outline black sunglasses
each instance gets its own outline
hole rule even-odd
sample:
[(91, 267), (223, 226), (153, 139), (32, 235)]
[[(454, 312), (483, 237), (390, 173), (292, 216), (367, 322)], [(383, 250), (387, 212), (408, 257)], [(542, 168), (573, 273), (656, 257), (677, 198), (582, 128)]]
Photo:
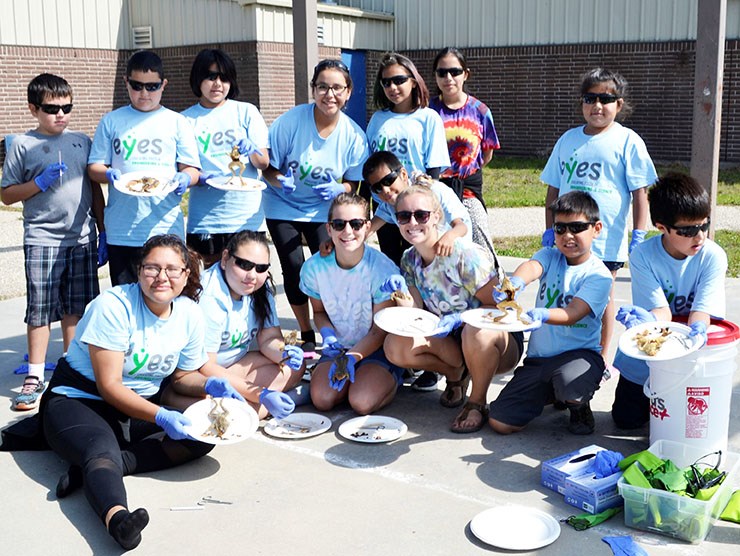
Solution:
[(251, 271), (253, 268), (259, 274), (267, 272), (270, 267), (270, 263), (262, 264), (258, 264), (251, 261), (247, 259), (241, 258), (235, 255), (231, 254), (231, 255), (235, 262), (235, 265), (241, 269), (247, 271)]
[(154, 92), (158, 90), (162, 87), (163, 81), (145, 83), (130, 79), (127, 80), (128, 85), (135, 91), (139, 92), (145, 89), (149, 92)]
[(375, 183), (369, 186), (372, 192), (379, 194), (384, 187), (390, 187), (397, 179), (401, 169), (401, 167), (395, 169), (390, 171), (387, 175), (382, 178)]
[(579, 234), (583, 232), (596, 223), (594, 222), (573, 222), (565, 223), (555, 222), (552, 227), (555, 233), (559, 235), (565, 234), (566, 230), (575, 235)]
[(216, 81), (216, 79), (220, 79), (222, 83), (228, 82), (226, 75), (220, 72), (210, 72), (206, 75), (206, 79), (210, 81)]
[(403, 225), (408, 224), (413, 216), (417, 223), (422, 224), (426, 224), (431, 216), (431, 211), (423, 210), (418, 210), (414, 211), (399, 211), (395, 213), (396, 218), (399, 224)]
[(677, 234), (684, 237), (688, 237), (692, 238), (696, 236), (700, 232), (708, 232), (710, 225), (710, 220), (708, 217), (707, 222), (699, 225), (683, 226), (676, 227), (674, 226), (666, 226), (666, 228), (675, 230)]
[(361, 219), (357, 218), (355, 219), (346, 220), (340, 219), (332, 219), (329, 223), (334, 230), (340, 232), (344, 230), (348, 223), (354, 231), (359, 231), (366, 223), (368, 219)]
[(582, 100), (584, 104), (595, 104), (597, 100), (602, 104), (608, 104), (616, 102), (620, 97), (616, 95), (605, 93), (586, 93), (582, 95)]
[(443, 78), (448, 74), (454, 77), (460, 76), (464, 73), (464, 69), (460, 67), (455, 67), (451, 68), (439, 68), (435, 70), (436, 77)]
[(380, 82), (383, 88), (389, 88), (392, 84), (398, 86), (402, 85), (408, 81), (409, 79), (413, 79), (413, 77), (408, 75), (398, 75), (393, 77), (385, 78), (381, 78)]
[(60, 109), (64, 114), (69, 114), (73, 108), (73, 104), (69, 104), (62, 105), (52, 104), (44, 104), (36, 105), (40, 110), (47, 114), (54, 115), (58, 114)]

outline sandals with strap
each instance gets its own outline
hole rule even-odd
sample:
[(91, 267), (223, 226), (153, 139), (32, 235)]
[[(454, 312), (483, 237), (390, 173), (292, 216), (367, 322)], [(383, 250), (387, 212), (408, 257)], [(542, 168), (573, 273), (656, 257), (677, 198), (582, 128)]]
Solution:
[[(451, 424), (450, 429), (453, 433), (463, 434), (476, 432), (482, 429), (485, 423), (487, 422), (489, 414), (489, 409), (487, 405), (476, 403), (468, 400), (464, 405), (462, 410)], [(465, 427), (458, 426), (459, 424), (468, 419), (468, 416), (471, 410), (477, 410), (481, 415), (481, 421), (476, 425)]]
[[(470, 375), (466, 366), (460, 379), (456, 381), (454, 381), (447, 379), (445, 389), (440, 398), (440, 404), (445, 407), (450, 408), (454, 408), (460, 406), (465, 402), (468, 386), (470, 382)], [(461, 394), (459, 398), (454, 398), (455, 394), (454, 389), (460, 388)]]

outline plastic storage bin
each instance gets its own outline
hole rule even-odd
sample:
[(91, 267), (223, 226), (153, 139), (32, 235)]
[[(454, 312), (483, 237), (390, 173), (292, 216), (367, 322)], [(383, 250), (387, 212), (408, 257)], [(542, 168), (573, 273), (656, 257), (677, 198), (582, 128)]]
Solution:
[[(740, 455), (733, 453), (723, 453), (719, 469), (728, 473), (722, 484), (709, 501), (703, 501), (656, 489), (647, 489), (630, 485), (621, 477), (617, 484), (618, 489), (624, 500), (624, 521), (628, 527), (661, 534), (695, 543), (703, 541), (719, 515), (727, 504), (737, 481), (740, 470)], [(662, 459), (670, 459), (680, 468), (687, 467), (703, 456), (708, 455), (704, 449), (666, 440), (658, 440), (648, 450)]]

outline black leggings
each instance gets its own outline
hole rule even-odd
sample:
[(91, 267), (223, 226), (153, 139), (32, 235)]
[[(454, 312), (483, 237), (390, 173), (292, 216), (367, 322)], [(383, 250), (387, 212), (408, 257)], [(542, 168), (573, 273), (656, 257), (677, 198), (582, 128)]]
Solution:
[(134, 419), (130, 420), (129, 439), (125, 439), (119, 419), (120, 415), (113, 407), (103, 401), (69, 397), (49, 393), (50, 398), (45, 403), (42, 417), (44, 434), (50, 447), (66, 461), (82, 470), (85, 494), (94, 511), (104, 520), (109, 510), (116, 505), (127, 507), (127, 498), (122, 476), (170, 468), (204, 456), (213, 449), (213, 445), (191, 440), (176, 441), (166, 436), (151, 438), (154, 434), (163, 432), (156, 424)]
[(137, 266), (141, 258), (142, 247), (112, 245), (108, 244), (109, 266), (109, 272), (112, 286), (133, 283), (138, 282), (138, 270)]
[(267, 219), (266, 223), (279, 257), (283, 277), (284, 289), (288, 300), (291, 305), (302, 305), (308, 302), (308, 297), (300, 289), (300, 270), (305, 260), (303, 251), (302, 236), (306, 241), (311, 253), (317, 253), (320, 245), (329, 240), (329, 235), (324, 222), (298, 222)]

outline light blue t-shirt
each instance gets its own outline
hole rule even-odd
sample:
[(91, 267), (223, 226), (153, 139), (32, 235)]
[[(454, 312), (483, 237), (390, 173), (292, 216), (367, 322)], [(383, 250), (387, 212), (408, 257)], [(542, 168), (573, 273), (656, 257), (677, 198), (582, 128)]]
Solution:
[[(728, 263), (727, 256), (723, 249), (710, 239), (706, 239), (704, 246), (697, 254), (683, 259), (675, 259), (664, 249), (661, 235), (650, 238), (636, 247), (630, 256), (630, 268), (633, 304), (648, 310), (657, 308), (668, 307), (674, 316), (687, 316), (694, 311), (705, 312), (716, 318), (725, 319), (725, 276)], [(626, 379), (639, 384), (645, 383), (650, 373), (646, 362), (629, 357), (619, 350), (615, 357), (614, 365)]]
[(609, 130), (596, 135), (586, 135), (584, 125), (565, 132), (558, 140), (540, 177), (543, 182), (558, 189), (561, 196), (572, 190), (586, 191), (597, 201), (603, 226), (601, 233), (592, 243), (592, 252), (604, 261), (625, 262), (628, 257), (628, 246), (626, 228), (633, 191), (652, 185), (657, 179), (656, 171), (643, 140), (632, 130), (615, 121)]
[(414, 171), (426, 172), (427, 168), (438, 168), (442, 170), (451, 166), (443, 120), (437, 112), (429, 108), (419, 108), (409, 113), (395, 113), (388, 109), (375, 111), (367, 125), (367, 135), (371, 152), (386, 151), (392, 152), (399, 160), (410, 175)]
[(308, 222), (326, 222), (331, 201), (323, 201), (311, 188), (332, 181), (339, 182), (343, 180), (358, 181), (362, 180), (362, 166), (369, 155), (365, 133), (358, 125), (342, 112), (335, 128), (327, 138), (322, 138), (317, 130), (314, 118), (314, 103), (295, 106), (274, 121), (269, 130), (270, 154), (270, 165), (284, 174), (292, 167), (297, 189), (289, 195), (281, 189), (268, 185), (263, 194), (265, 215), (268, 219)]
[[(202, 172), (220, 177), (233, 175), (228, 166), (232, 161), (230, 154), (232, 148), (239, 140), (247, 138), (260, 149), (269, 148), (268, 129), (258, 109), (252, 104), (228, 99), (223, 105), (210, 109), (198, 103), (182, 112), (193, 127), (199, 150)], [(199, 234), (218, 233), (233, 233), (246, 229), (254, 231), (266, 231), (262, 203), (262, 193), (258, 191), (225, 191), (206, 185), (197, 185), (190, 188), (187, 225), (187, 232)], [(260, 174), (245, 155), (241, 159), (245, 166), (243, 177), (257, 179)]]
[(324, 258), (318, 253), (307, 260), (302, 267), (300, 274), (300, 289), (310, 297), (321, 300), (336, 332), (339, 342), (346, 347), (352, 347), (368, 334), (373, 324), (373, 306), (390, 299), (390, 294), (381, 291), (380, 287), (390, 275), (399, 273), (398, 267), (381, 252), (365, 245), (363, 257), (357, 265), (350, 269), (339, 268), (334, 251)]
[(572, 325), (554, 325), (546, 323), (531, 333), (527, 353), (530, 357), (549, 357), (576, 349), (588, 349), (601, 353), (601, 344), (602, 316), (607, 304), (612, 284), (611, 273), (600, 259), (593, 255), (581, 265), (569, 265), (566, 259), (558, 249), (544, 248), (535, 253), (532, 259), (542, 264), (543, 272), (539, 279), (539, 288), (536, 298), (535, 307), (552, 308), (564, 308), (576, 297), (585, 302), (591, 309), (590, 313)]
[[(123, 385), (146, 398), (158, 393), (162, 380), (177, 370), (194, 371), (199, 369), (208, 361), (204, 345), (204, 318), (199, 306), (189, 298), (181, 296), (173, 300), (170, 317), (162, 320), (152, 313), (146, 305), (140, 287), (138, 283), (116, 286), (104, 291), (88, 305), (82, 318), (77, 325), (75, 336), (69, 347), (66, 358), (72, 368), (86, 378), (96, 381), (89, 352), (89, 345), (112, 351), (125, 353), (122, 374)], [(59, 386), (52, 391), (73, 398), (102, 399), (68, 386)]]
[[(200, 168), (198, 151), (192, 127), (183, 115), (163, 107), (151, 112), (141, 112), (129, 105), (105, 114), (96, 129), (88, 162), (104, 164), (119, 170), (123, 173), (148, 170), (175, 175), (178, 163)], [(108, 244), (138, 247), (143, 245), (149, 237), (170, 232), (184, 238), (184, 221), (180, 206), (181, 197), (173, 192), (161, 197), (132, 196), (121, 192), (111, 186), (108, 190), (108, 201), (104, 215)]]
[[(206, 319), (205, 346), (207, 353), (216, 353), (218, 365), (229, 367), (241, 359), (248, 351), (251, 343), (260, 331), (256, 317), (252, 308), (252, 295), (245, 296), (238, 300), (233, 299), (219, 263), (216, 263), (202, 273), (201, 279), (203, 292), (199, 302)], [(264, 328), (278, 327), (279, 323), (273, 295), (268, 290), (269, 313), (264, 323)]]

